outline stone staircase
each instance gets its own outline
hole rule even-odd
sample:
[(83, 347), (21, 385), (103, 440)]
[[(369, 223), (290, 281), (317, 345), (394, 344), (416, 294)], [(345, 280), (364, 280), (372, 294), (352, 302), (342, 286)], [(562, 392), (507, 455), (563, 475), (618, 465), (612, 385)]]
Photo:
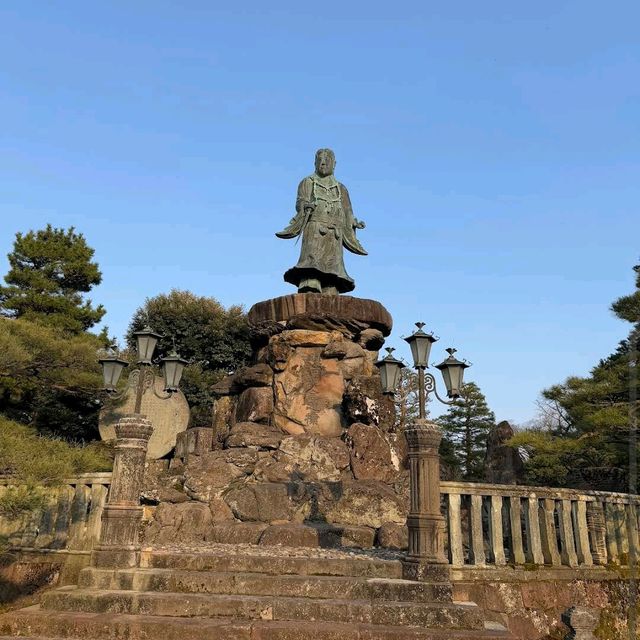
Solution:
[(497, 640), (511, 637), (501, 626), (484, 624), (482, 612), (474, 603), (453, 602), (450, 582), (414, 582), (401, 579), (401, 563), (397, 560), (382, 559), (371, 554), (275, 547), (270, 548), (229, 545), (205, 549), (160, 549), (143, 551), (140, 569), (102, 569), (90, 567), (83, 570), (77, 586), (59, 588), (44, 594), (40, 605), (0, 616), (0, 638), (28, 638), (114, 640), (201, 640), (205, 638), (228, 640), (327, 640), (474, 639)]

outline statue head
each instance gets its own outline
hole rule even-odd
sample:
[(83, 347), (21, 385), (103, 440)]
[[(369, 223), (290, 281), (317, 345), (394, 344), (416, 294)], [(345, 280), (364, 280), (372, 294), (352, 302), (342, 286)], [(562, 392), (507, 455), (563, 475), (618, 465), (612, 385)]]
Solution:
[(330, 149), (323, 148), (317, 151), (315, 157), (315, 167), (316, 173), (322, 177), (325, 177), (333, 174), (336, 162), (334, 152)]

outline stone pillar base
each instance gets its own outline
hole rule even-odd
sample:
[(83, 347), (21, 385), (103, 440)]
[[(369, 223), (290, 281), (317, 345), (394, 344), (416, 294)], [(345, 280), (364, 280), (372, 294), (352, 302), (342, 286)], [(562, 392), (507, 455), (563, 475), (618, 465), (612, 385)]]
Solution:
[(140, 548), (132, 546), (126, 547), (103, 547), (99, 546), (94, 548), (91, 554), (91, 567), (106, 569), (127, 568), (134, 568), (140, 565)]
[(441, 582), (450, 583), (450, 568), (448, 564), (436, 564), (428, 562), (421, 558), (413, 558), (407, 555), (402, 561), (402, 567), (403, 579), (408, 580), (424, 582)]

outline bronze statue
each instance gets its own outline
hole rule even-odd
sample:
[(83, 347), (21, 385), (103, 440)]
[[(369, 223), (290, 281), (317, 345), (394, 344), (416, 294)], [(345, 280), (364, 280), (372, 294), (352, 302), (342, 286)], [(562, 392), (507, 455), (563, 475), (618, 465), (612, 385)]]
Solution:
[(318, 149), (315, 158), (315, 173), (303, 179), (298, 188), (296, 204), (296, 214), (284, 230), (276, 234), (280, 238), (288, 239), (303, 235), (299, 262), (284, 274), (284, 280), (297, 286), (299, 293), (312, 292), (334, 295), (351, 291), (355, 288), (355, 281), (346, 273), (343, 257), (343, 246), (357, 255), (368, 255), (356, 237), (355, 230), (364, 228), (365, 224), (354, 217), (348, 192), (345, 186), (336, 180), (333, 174), (335, 167), (335, 155), (331, 149)]

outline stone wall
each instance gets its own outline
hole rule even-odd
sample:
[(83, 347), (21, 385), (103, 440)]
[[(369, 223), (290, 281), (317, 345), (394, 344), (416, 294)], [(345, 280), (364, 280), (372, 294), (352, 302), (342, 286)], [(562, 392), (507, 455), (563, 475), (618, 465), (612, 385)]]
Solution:
[(454, 597), (464, 600), (470, 599), (484, 609), (487, 620), (499, 622), (509, 629), (516, 637), (528, 640), (565, 639), (570, 630), (563, 622), (563, 614), (571, 607), (579, 605), (594, 608), (601, 618), (594, 634), (604, 640), (630, 640), (628, 620), (630, 606), (639, 599), (631, 593), (636, 587), (626, 571), (602, 569), (558, 569), (540, 568), (532, 570), (506, 568), (470, 569), (453, 570)]

